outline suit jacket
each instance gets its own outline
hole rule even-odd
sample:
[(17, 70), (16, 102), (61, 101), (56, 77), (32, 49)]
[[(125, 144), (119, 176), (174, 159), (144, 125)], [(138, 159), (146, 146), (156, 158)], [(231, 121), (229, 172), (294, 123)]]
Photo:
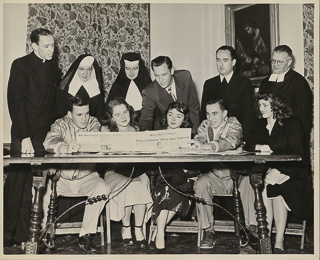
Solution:
[(304, 129), (307, 136), (309, 135), (312, 123), (312, 110), (313, 98), (311, 90), (308, 83), (305, 78), (294, 70), (290, 69), (285, 75), (283, 82), (273, 82), (269, 81), (269, 77), (265, 78), (262, 82), (259, 89), (259, 93), (269, 93), (273, 94), (277, 96), (289, 105), (290, 105), (292, 109), (294, 114), (302, 123)]
[[(12, 139), (21, 141), (30, 136), (33, 143), (32, 136), (41, 129), (49, 130), (51, 125), (57, 117), (55, 112), (54, 105), (56, 95), (58, 76), (59, 76), (58, 65), (54, 60), (47, 60), (44, 62), (32, 52), (26, 56), (16, 59), (12, 64), (8, 85), (8, 106), (10, 115), (12, 122), (11, 137)], [(43, 142), (45, 136), (44, 134), (42, 142)]]
[[(161, 121), (170, 103), (175, 102), (169, 93), (158, 84), (156, 80), (155, 80), (147, 86), (142, 92), (143, 100), (143, 106), (141, 112), (140, 124), (140, 128), (142, 131), (147, 130), (157, 130), (162, 129)], [(189, 71), (183, 70), (178, 70), (174, 72), (173, 77), (175, 81), (176, 88), (177, 100), (181, 101), (186, 104), (189, 110), (189, 116), (191, 121), (193, 125), (192, 132), (195, 134), (199, 125), (199, 105), (195, 88), (193, 80), (191, 75)]]
[(206, 102), (212, 99), (216, 98), (223, 99), (227, 102), (228, 108), (228, 117), (236, 117), (241, 124), (243, 129), (244, 140), (246, 140), (252, 128), (255, 113), (254, 102), (254, 88), (253, 88), (250, 80), (239, 75), (234, 73), (231, 78), (226, 88), (222, 86), (219, 75), (215, 77), (208, 79), (204, 84), (202, 97), (201, 104), (201, 121), (206, 120)]

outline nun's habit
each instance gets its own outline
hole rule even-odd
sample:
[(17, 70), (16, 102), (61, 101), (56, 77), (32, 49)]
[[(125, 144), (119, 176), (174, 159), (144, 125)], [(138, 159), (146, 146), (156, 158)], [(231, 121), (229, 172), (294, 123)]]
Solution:
[[(123, 54), (120, 61), (120, 71), (117, 77), (110, 90), (109, 94), (107, 98), (107, 103), (113, 99), (117, 97), (121, 97), (127, 101), (127, 103), (131, 105), (138, 114), (142, 107), (142, 93), (141, 95), (142, 90), (152, 82), (150, 77), (149, 72), (142, 59), (140, 53), (129, 52)], [(139, 61), (139, 72), (137, 76), (134, 80), (129, 79), (126, 75), (125, 68), (125, 60), (132, 62), (133, 61)]]
[[(70, 67), (59, 86), (57, 95), (56, 104), (57, 111), (60, 117), (66, 116), (67, 112), (67, 102), (71, 97), (75, 96), (79, 96), (84, 100), (89, 100), (90, 114), (100, 120), (103, 115), (105, 111), (105, 107), (103, 91), (103, 83), (102, 79), (101, 70), (96, 60), (93, 56), (88, 54), (84, 54), (79, 56)], [(93, 65), (93, 69), (90, 77), (86, 82), (82, 81), (77, 72), (78, 68), (80, 64), (84, 66), (89, 66)]]

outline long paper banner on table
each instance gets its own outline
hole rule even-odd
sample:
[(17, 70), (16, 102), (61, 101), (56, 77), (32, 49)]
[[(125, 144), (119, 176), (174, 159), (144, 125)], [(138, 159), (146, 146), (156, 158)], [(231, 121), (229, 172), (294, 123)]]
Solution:
[(145, 152), (160, 152), (162, 151), (167, 152), (180, 149), (181, 148), (190, 148), (191, 132), (191, 128), (184, 128), (182, 129), (153, 131), (135, 132), (81, 132), (77, 133), (77, 142), (81, 145), (80, 152), (128, 152), (132, 151)]

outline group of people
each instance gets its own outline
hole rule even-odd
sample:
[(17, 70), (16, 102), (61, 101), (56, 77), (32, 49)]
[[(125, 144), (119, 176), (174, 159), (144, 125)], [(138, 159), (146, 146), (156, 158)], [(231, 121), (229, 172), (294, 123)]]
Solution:
[[(274, 251), (281, 254), (284, 250), (283, 242), (288, 210), (300, 219), (307, 219), (312, 209), (312, 186), (308, 178), (307, 155), (307, 140), (312, 124), (312, 93), (305, 78), (290, 68), (293, 57), (291, 49), (285, 45), (277, 46), (272, 53), (271, 62), (272, 75), (263, 80), (256, 96), (250, 80), (237, 74), (233, 71), (237, 60), (236, 52), (232, 46), (222, 46), (216, 50), (216, 62), (219, 75), (204, 82), (200, 108), (191, 72), (184, 70), (175, 70), (169, 56), (158, 56), (150, 62), (155, 78), (153, 82), (139, 53), (123, 53), (120, 62), (120, 71), (106, 99), (103, 92), (103, 83), (98, 63), (92, 55), (81, 55), (70, 67), (63, 79), (59, 82), (57, 62), (53, 59), (54, 47), (54, 37), (50, 31), (40, 28), (30, 33), (33, 52), (13, 62), (8, 87), (8, 105), (12, 122), (11, 135), (11, 155), (53, 153), (76, 153), (81, 149), (76, 139), (76, 132), (129, 132), (186, 128), (192, 128), (192, 149), (209, 150), (216, 152), (239, 149), (301, 155), (303, 161), (287, 164), (267, 163), (263, 196), (267, 211), (267, 219), (270, 236), (274, 217), (277, 232)], [(215, 194), (231, 194), (233, 187), (230, 173), (235, 170), (222, 163), (201, 167), (201, 173), (193, 185), (187, 180), (189, 164), (175, 163), (162, 165), (160, 169), (155, 169), (154, 165), (134, 164), (110, 164), (102, 165), (82, 164), (62, 164), (59, 169), (61, 175), (57, 185), (57, 194), (77, 194), (90, 197), (110, 193), (124, 186), (130, 175), (132, 179), (118, 195), (110, 198), (111, 220), (122, 221), (122, 237), (124, 245), (144, 248), (148, 245), (142, 227), (151, 217), (158, 226), (150, 245), (158, 249), (165, 249), (165, 227), (176, 214), (184, 218), (190, 208), (190, 200), (174, 190), (184, 193), (195, 192), (195, 196), (211, 201)], [(14, 243), (28, 240), (30, 220), (32, 177), (30, 165), (14, 165), (10, 171), (4, 187), (4, 246)], [(86, 205), (78, 244), (87, 250), (95, 250), (90, 234), (96, 233), (98, 218), (106, 201)], [(196, 206), (199, 225), (205, 232), (199, 248), (212, 248), (216, 242), (213, 207), (198, 202)], [(255, 228), (257, 224), (254, 209), (254, 196), (248, 178), (243, 176), (239, 187), (247, 226)], [(149, 175), (150, 171), (157, 176), (151, 192)], [(134, 211), (134, 240), (131, 232), (130, 217)], [(44, 197), (44, 204), (48, 204), (49, 192)], [(47, 168), (49, 174), (56, 173), (56, 169)]]

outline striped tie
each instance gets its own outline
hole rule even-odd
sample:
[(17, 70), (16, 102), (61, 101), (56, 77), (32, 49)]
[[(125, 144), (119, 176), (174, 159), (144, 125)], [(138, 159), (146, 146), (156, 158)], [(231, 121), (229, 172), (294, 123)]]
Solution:
[(174, 101), (178, 100), (177, 99), (173, 92), (172, 93), (172, 89), (173, 88), (169, 87), (167, 88), (166, 89), (169, 94), (170, 94)]

